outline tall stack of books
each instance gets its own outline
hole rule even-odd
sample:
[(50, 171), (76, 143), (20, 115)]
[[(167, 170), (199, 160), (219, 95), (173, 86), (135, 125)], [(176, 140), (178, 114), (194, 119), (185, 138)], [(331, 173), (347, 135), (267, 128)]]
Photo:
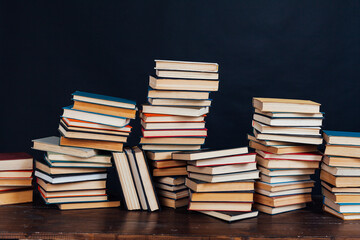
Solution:
[(32, 202), (33, 196), (32, 184), (33, 160), (32, 156), (26, 153), (0, 153), (0, 205), (16, 204), (23, 203)]
[(237, 148), (220, 150), (208, 150), (188, 152), (181, 152), (173, 153), (173, 159), (188, 162), (187, 169), (189, 173), (185, 183), (189, 189), (190, 197), (189, 210), (196, 211), (228, 221), (233, 221), (257, 216), (258, 211), (252, 211), (254, 188), (254, 179), (259, 178), (259, 172), (256, 168), (255, 153), (248, 153), (248, 147)]
[(35, 163), (36, 170), (34, 175), (37, 177), (38, 191), (46, 204), (56, 204), (62, 210), (92, 208), (117, 207), (120, 205), (120, 201), (108, 201), (108, 197), (106, 193), (107, 168), (112, 166), (110, 155), (100, 155), (98, 151), (93, 149), (61, 146), (59, 137), (54, 136), (45, 138), (33, 140), (33, 149), (44, 151), (44, 159)]
[(324, 131), (323, 136), (326, 143), (325, 151), (321, 168), (321, 172), (320, 176), (324, 201), (323, 210), (336, 216), (344, 220), (360, 220), (360, 132)]
[(322, 144), (321, 130), (323, 115), (320, 111), (320, 104), (309, 100), (280, 99), (270, 98), (254, 98), (253, 101), (254, 112), (252, 125), (254, 129), (254, 135), (248, 135), (250, 142), (250, 147), (254, 148), (257, 154), (256, 158), (260, 175), (260, 181), (256, 182), (255, 189), (256, 193), (254, 199), (257, 204), (255, 206), (258, 210), (270, 214), (276, 214), (304, 208), (307, 202), (311, 201), (311, 192), (315, 182), (311, 180), (311, 176), (319, 166), (322, 156), (317, 150), (318, 145)]
[[(156, 76), (149, 76), (148, 104), (143, 105), (142, 111), (140, 115), (143, 135), (140, 142), (143, 150), (148, 150), (147, 155), (151, 162), (153, 169), (153, 176), (158, 177), (175, 177), (187, 175), (185, 162), (175, 160), (171, 158), (171, 153), (175, 151), (199, 150), (204, 143), (207, 135), (207, 130), (205, 127), (205, 119), (212, 101), (209, 97), (210, 92), (218, 90), (219, 82), (218, 63), (195, 62), (160, 60), (155, 60)], [(158, 194), (163, 197), (174, 197), (185, 196), (184, 186), (171, 185), (165, 188), (161, 178), (157, 180), (159, 188)], [(171, 189), (180, 189), (180, 193), (167, 190)], [(161, 200), (162, 204), (166, 201)], [(183, 198), (182, 202), (186, 202)], [(168, 199), (177, 200), (172, 198)], [(174, 204), (178, 206), (182, 205)]]

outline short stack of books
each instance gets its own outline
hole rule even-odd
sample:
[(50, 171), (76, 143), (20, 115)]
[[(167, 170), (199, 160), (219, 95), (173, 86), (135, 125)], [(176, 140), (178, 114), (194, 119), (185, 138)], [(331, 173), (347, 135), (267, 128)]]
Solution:
[(256, 203), (255, 207), (260, 211), (270, 214), (276, 214), (304, 208), (307, 202), (311, 201), (311, 194), (314, 183), (311, 179), (311, 176), (319, 166), (322, 156), (317, 150), (318, 145), (322, 144), (321, 129), (324, 114), (320, 112), (320, 104), (309, 100), (280, 99), (270, 98), (254, 98), (253, 101), (254, 112), (252, 125), (254, 129), (254, 135), (249, 135), (250, 147), (254, 148), (257, 154), (256, 158), (260, 175), (260, 179), (255, 185), (256, 194), (254, 199)]
[(116, 207), (120, 206), (120, 201), (108, 201), (108, 197), (106, 193), (107, 168), (112, 166), (110, 155), (100, 155), (97, 150), (92, 149), (61, 146), (59, 137), (54, 136), (40, 139), (33, 140), (33, 149), (44, 151), (44, 159), (35, 163), (36, 168), (35, 175), (37, 177), (38, 191), (46, 204), (56, 204), (62, 210), (95, 208)]
[(320, 176), (324, 200), (323, 210), (336, 216), (344, 220), (360, 220), (360, 132), (354, 132), (328, 131), (324, 131), (323, 135), (326, 145)]
[(123, 151), (123, 143), (125, 143), (131, 131), (131, 126), (128, 125), (131, 119), (135, 119), (136, 115), (136, 103), (132, 101), (120, 98), (101, 95), (77, 91), (73, 95), (74, 104), (71, 106), (63, 108), (63, 115), (58, 129), (61, 135), (60, 144), (64, 146), (80, 147), (97, 149), (111, 151)]
[(0, 153), (0, 205), (5, 205), (32, 202), (33, 198), (32, 181), (33, 164), (33, 160), (32, 156), (26, 153)]
[(173, 153), (173, 159), (189, 162), (187, 168), (189, 173), (185, 183), (189, 189), (190, 197), (189, 210), (198, 211), (202, 213), (228, 221), (232, 221), (257, 216), (258, 212), (252, 210), (254, 190), (254, 179), (259, 178), (259, 172), (256, 168), (255, 153), (248, 153), (248, 147), (219, 150), (207, 150), (188, 152), (181, 152)]
[[(207, 135), (207, 131), (204, 120), (212, 101), (209, 97), (209, 93), (213, 91), (217, 91), (219, 83), (218, 67), (217, 63), (194, 62), (159, 60), (155, 60), (156, 76), (150, 76), (149, 83), (148, 100), (149, 104), (144, 104), (140, 115), (143, 135), (140, 142), (143, 150), (149, 150), (153, 152), (148, 153), (149, 160), (152, 160), (153, 171), (153, 175), (161, 177), (170, 176), (186, 175), (186, 164), (180, 161), (174, 161), (171, 157), (172, 151), (199, 150), (204, 143)], [(155, 151), (168, 151), (158, 158)]]
[(162, 206), (164, 206), (176, 209), (177, 208), (183, 207), (188, 205), (189, 199), (189, 192), (185, 184), (185, 177), (181, 176), (177, 176), (179, 177), (160, 177), (155, 179), (155, 186), (157, 190), (159, 201)]

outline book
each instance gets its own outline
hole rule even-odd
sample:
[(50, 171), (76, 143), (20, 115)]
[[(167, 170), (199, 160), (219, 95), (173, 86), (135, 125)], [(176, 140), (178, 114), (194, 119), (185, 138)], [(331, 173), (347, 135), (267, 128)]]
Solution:
[(347, 157), (360, 158), (360, 146), (354, 146), (336, 145), (326, 145), (325, 151), (324, 153), (325, 155), (338, 156)]
[(102, 114), (120, 117), (135, 119), (136, 115), (136, 109), (121, 108), (117, 107), (103, 105), (92, 103), (80, 101), (75, 100), (74, 102), (73, 109), (89, 112), (99, 113)]
[(74, 109), (73, 106), (63, 107), (63, 113), (61, 117), (64, 118), (69, 118), (84, 121), (100, 124), (105, 125), (116, 127), (123, 127), (129, 124), (130, 120), (130, 119), (126, 118), (103, 114), (79, 110)]
[(250, 141), (249, 143), (249, 147), (259, 150), (272, 153), (275, 154), (280, 154), (297, 153), (312, 152), (317, 151), (317, 146), (315, 145), (311, 145), (291, 146), (266, 146), (258, 143), (254, 141)]
[(258, 216), (258, 211), (254, 211), (246, 213), (233, 212), (223, 211), (198, 211), (201, 213), (217, 218), (228, 222), (232, 222), (245, 219), (256, 217)]
[(260, 111), (260, 110), (255, 108), (254, 111), (254, 112), (259, 114), (262, 115), (274, 118), (323, 118), (324, 113), (320, 112), (313, 113), (289, 112), (266, 112)]
[(172, 70), (192, 71), (201, 72), (218, 72), (218, 63), (200, 62), (183, 61), (163, 60), (155, 60), (155, 69)]
[(156, 114), (148, 113), (142, 113), (141, 111), (140, 116), (140, 117), (144, 122), (149, 123), (158, 123), (165, 122), (163, 123), (176, 122), (204, 122), (205, 116), (207, 115), (203, 115), (198, 117), (180, 116), (172, 115)]
[(212, 100), (210, 99), (205, 100), (187, 99), (176, 99), (156, 98), (148, 98), (148, 102), (152, 105), (167, 106), (185, 106), (204, 107), (210, 107), (211, 105)]
[(360, 133), (358, 132), (352, 132), (334, 131), (324, 130), (323, 133), (324, 140), (328, 143), (326, 144), (343, 145), (351, 145), (360, 146)]
[(244, 164), (248, 164), (253, 163), (255, 162), (256, 154), (254, 153), (246, 153), (248, 154), (243, 154), (230, 156), (220, 157), (211, 158), (200, 160), (189, 161), (188, 164), (199, 167), (216, 166)]
[(255, 191), (260, 194), (263, 195), (270, 197), (275, 197), (279, 196), (292, 195), (301, 194), (310, 193), (312, 192), (312, 188), (300, 188), (288, 190), (274, 192), (268, 191), (258, 188), (256, 188)]
[[(105, 168), (110, 167), (113, 165), (110, 163), (98, 163), (80, 162), (62, 161), (51, 161), (45, 156), (44, 158), (46, 162), (49, 167), (58, 168), (87, 168)], [(91, 171), (90, 169), (89, 171)]]
[(309, 161), (289, 160), (273, 160), (265, 159), (257, 154), (256, 158), (257, 164), (263, 167), (270, 169), (314, 169), (319, 168), (319, 161)]
[(148, 159), (153, 160), (157, 160), (155, 161), (162, 160), (171, 160), (172, 158), (172, 153), (175, 151), (147, 151), (146, 154), (148, 158)]
[(260, 150), (256, 150), (256, 154), (257, 153), (261, 156), (266, 159), (280, 159), (289, 160), (314, 161), (321, 161), (322, 159), (322, 154), (318, 152), (303, 153), (299, 153), (279, 154), (275, 154), (267, 152), (262, 151)]
[(331, 166), (336, 167), (350, 167), (359, 168), (360, 166), (360, 158), (343, 157), (339, 156), (330, 156), (324, 155), (323, 160), (324, 163)]
[(17, 190), (21, 190), (29, 187), (19, 186), (0, 186), (0, 192), (3, 192)]
[(322, 169), (327, 172), (330, 173), (335, 176), (356, 176), (360, 177), (360, 168), (350, 167), (333, 167), (328, 165), (324, 163), (321, 164), (321, 169)]
[(161, 130), (148, 130), (142, 129), (143, 136), (148, 138), (151, 137), (206, 137), (207, 135), (207, 129), (205, 128), (203, 129), (181, 129)]
[(291, 205), (295, 204), (299, 204), (309, 202), (311, 202), (311, 194), (301, 194), (282, 196), (274, 197), (270, 197), (256, 193), (254, 195), (254, 201), (261, 204), (272, 207), (279, 207)]
[(337, 177), (328, 172), (323, 169), (322, 169), (320, 173), (320, 179), (336, 187), (360, 187), (360, 177), (358, 176), (354, 177), (344, 176), (346, 177), (341, 176)]
[(140, 178), (138, 167), (136, 163), (135, 157), (131, 149), (131, 148), (126, 147), (124, 150), (126, 154), (130, 167), (134, 181), (136, 187), (137, 193), (141, 206), (142, 209), (144, 210), (148, 210), (148, 206), (145, 194), (144, 188), (142, 184), (141, 177)]
[(152, 89), (150, 88), (148, 92), (148, 97), (151, 98), (162, 98), (181, 99), (195, 99), (204, 100), (209, 99), (210, 92), (190, 91), (180, 91), (162, 90), (158, 90)]
[(286, 127), (280, 126), (269, 126), (253, 120), (252, 124), (253, 128), (262, 133), (267, 134), (281, 134), (288, 135), (308, 135), (321, 136), (320, 131), (321, 127), (290, 127), (284, 126)]
[(150, 123), (142, 121), (141, 122), (142, 127), (146, 130), (161, 130), (170, 129), (168, 130), (175, 129), (204, 129), (205, 125), (205, 122), (168, 122)]
[(322, 188), (322, 195), (336, 203), (360, 203), (360, 193), (333, 193), (324, 188)]
[(164, 197), (176, 200), (184, 198), (189, 196), (189, 191), (187, 189), (183, 190), (174, 191), (170, 191), (159, 189), (157, 189), (157, 194)]
[(161, 183), (169, 185), (174, 185), (176, 186), (185, 184), (185, 177), (179, 176), (173, 176), (169, 177), (160, 177), (156, 178), (156, 181), (159, 183)]
[(291, 176), (302, 175), (308, 175), (315, 174), (315, 169), (271, 169), (265, 168), (261, 166), (258, 166), (258, 168), (262, 174), (264, 174), (271, 177), (282, 176), (288, 176), (293, 175)]
[(219, 87), (219, 81), (213, 80), (194, 80), (182, 79), (162, 78), (158, 78), (153, 76), (149, 76), (149, 86), (154, 89), (159, 90), (173, 90), (194, 91), (207, 91), (205, 92), (213, 91), (217, 91)]
[(85, 209), (104, 208), (108, 208), (119, 207), (120, 205), (120, 201), (102, 201), (100, 202), (94, 202), (76, 203), (67, 203), (57, 204), (60, 210), (68, 210)]
[(315, 118), (311, 119), (299, 118), (269, 118), (269, 117), (258, 114), (255, 113), (253, 116), (253, 120), (257, 121), (257, 122), (272, 126), (273, 127), (277, 126), (278, 127), (317, 127), (322, 126), (322, 123), (323, 119)]
[(78, 190), (97, 189), (105, 189), (106, 187), (106, 180), (96, 180), (90, 181), (74, 182), (68, 183), (52, 184), (45, 181), (40, 178), (37, 178), (37, 184), (43, 189), (48, 192), (57, 191), (74, 191)]
[(189, 178), (191, 178), (207, 182), (215, 183), (220, 182), (224, 182), (235, 181), (246, 180), (255, 179), (259, 178), (259, 171), (255, 170), (255, 171), (242, 172), (238, 173), (220, 174), (216, 175), (212, 175), (195, 173), (190, 172), (188, 175)]
[(164, 206), (176, 209), (177, 208), (183, 207), (188, 205), (188, 203), (189, 199), (187, 198), (178, 199), (178, 200), (168, 198), (160, 196), (159, 197), (159, 201), (162, 206)]
[(325, 205), (340, 213), (356, 213), (360, 214), (360, 203), (342, 204), (336, 203), (330, 199), (326, 197), (324, 197), (324, 205)]
[(329, 213), (337, 217), (342, 219), (343, 220), (360, 220), (360, 214), (358, 213), (342, 213), (338, 212), (330, 207), (323, 205), (323, 209), (324, 211)]
[(60, 122), (62, 121), (63, 123), (67, 125), (69, 129), (81, 131), (96, 132), (105, 133), (109, 133), (114, 134), (114, 132), (118, 132), (121, 134), (125, 135), (130, 133), (132, 128), (129, 124), (123, 127), (115, 127), (101, 124), (84, 121), (68, 118), (61, 118)]
[(110, 141), (94, 140), (82, 139), (78, 139), (62, 137), (60, 139), (60, 145), (65, 146), (77, 147), (84, 148), (90, 148), (102, 150), (113, 151), (121, 152), (123, 149), (123, 143)]
[(142, 111), (145, 113), (165, 114), (170, 115), (185, 116), (189, 116), (198, 117), (208, 113), (209, 111), (209, 107), (176, 107), (170, 106), (172, 107), (166, 106), (159, 106), (147, 105), (143, 105)]
[(219, 78), (219, 74), (216, 72), (204, 72), (184, 71), (180, 71), (168, 70), (156, 69), (156, 76), (162, 78), (166, 78), (185, 79), (195, 79), (214, 80), (218, 80)]
[(154, 150), (171, 151), (180, 151), (193, 150), (197, 150), (201, 149), (201, 145), (176, 145), (172, 144), (168, 145), (152, 144), (145, 144), (140, 147), (144, 150)]
[(62, 183), (79, 182), (83, 181), (100, 180), (108, 178), (106, 173), (98, 173), (84, 174), (64, 175), (55, 176), (51, 175), (48, 175), (39, 171), (35, 171), (35, 176), (49, 183), (56, 184)]
[(194, 202), (190, 201), (189, 204), (188, 210), (197, 211), (230, 211), (247, 212), (251, 212), (252, 202), (201, 202)]
[(310, 180), (310, 175), (306, 175), (288, 176), (284, 176), (270, 177), (263, 174), (260, 174), (260, 179), (262, 182), (273, 183), (284, 183), (293, 182)]
[(160, 210), (159, 209), (159, 204), (156, 196), (155, 191), (153, 184), (146, 161), (145, 156), (143, 152), (140, 148), (136, 147), (132, 147), (133, 151), (135, 157), (139, 172), (142, 182), (150, 211)]
[(256, 139), (256, 137), (250, 134), (248, 134), (247, 137), (247, 139), (260, 144), (266, 146), (276, 146), (274, 147), (281, 146), (299, 146), (302, 144), (295, 143), (291, 143), (278, 141), (264, 140), (260, 140)]
[(292, 190), (296, 189), (311, 188), (314, 186), (314, 181), (310, 180), (311, 181), (305, 181), (293, 182), (272, 184), (264, 182), (258, 181), (255, 184), (255, 189), (258, 190), (260, 189), (269, 192), (278, 192)]
[(241, 172), (245, 172), (249, 171), (256, 170), (256, 163), (254, 162), (252, 163), (239, 164), (219, 166), (210, 167), (212, 166), (206, 167), (199, 167), (191, 165), (187, 165), (187, 171), (190, 172), (206, 174), (213, 175), (230, 173)]
[(91, 196), (105, 196), (106, 194), (106, 189), (92, 189), (69, 191), (64, 191), (48, 192), (43, 189), (39, 186), (38, 185), (38, 189), (41, 194), (46, 198), (51, 198), (68, 197), (72, 197)]
[(135, 185), (127, 156), (124, 152), (113, 152), (113, 157), (116, 168), (123, 194), (127, 209), (130, 210), (139, 210), (141, 207), (140, 202)]
[(178, 145), (201, 145), (205, 143), (205, 138), (203, 137), (195, 137), (187, 138), (181, 137), (175, 138), (177, 137), (172, 137), (154, 138), (156, 137), (150, 138), (146, 138), (142, 137), (140, 140), (140, 144), (152, 144), (167, 145), (171, 144)]
[(9, 171), (0, 171), (0, 178), (30, 178), (32, 175), (33, 171), (31, 170), (11, 170)]
[(356, 187), (336, 187), (323, 181), (321, 181), (321, 186), (330, 191), (330, 192), (337, 193), (360, 193), (360, 188)]
[(33, 158), (30, 154), (19, 152), (21, 153), (0, 153), (0, 171), (4, 171), (11, 170), (9, 171), (16, 170), (32, 170), (33, 168)]
[(190, 197), (190, 201), (195, 202), (253, 202), (253, 193), (251, 192), (211, 192), (207, 193), (191, 192)]
[(273, 207), (255, 203), (254, 206), (254, 208), (260, 211), (271, 215), (275, 215), (278, 214), (292, 211), (304, 208), (306, 207), (306, 204), (304, 203), (288, 205), (289, 206)]
[(183, 176), (188, 174), (187, 169), (186, 171), (186, 166), (182, 167), (179, 167), (163, 168), (160, 169), (156, 168), (153, 169), (152, 173), (154, 177), (171, 176)]
[(271, 98), (262, 98), (254, 97), (253, 100), (253, 107), (260, 110), (260, 111), (267, 112), (277, 112), (298, 113), (319, 113), (320, 107), (321, 104), (308, 100), (287, 99)]
[(5, 187), (18, 187), (16, 186), (28, 187), (32, 186), (32, 178), (30, 177), (28, 178), (0, 178), (0, 186)]
[(155, 186), (156, 188), (165, 190), (174, 192), (177, 191), (187, 189), (186, 185), (182, 184), (183, 185), (169, 185), (157, 182), (156, 181)]
[(48, 151), (63, 154), (79, 157), (84, 158), (92, 157), (98, 154), (98, 151), (93, 149), (85, 148), (68, 147), (64, 146), (60, 146), (60, 138), (55, 136), (50, 136), (52, 137), (48, 137), (39, 139), (32, 140), (33, 142), (33, 149), (44, 151)]
[(50, 175), (69, 174), (74, 174), (89, 173), (93, 173), (106, 172), (106, 169), (102, 168), (96, 168), (92, 167), (88, 168), (84, 168), (64, 167), (51, 167), (45, 164), (38, 161), (35, 162), (36, 169), (40, 170), (42, 172), (46, 173)]
[(260, 133), (255, 130), (254, 133), (255, 137), (260, 140), (270, 140), (279, 141), (290, 142), (305, 144), (321, 145), (323, 141), (323, 139), (319, 136), (320, 137), (312, 136), (306, 136), (290, 135), (270, 134), (266, 134)]
[(31, 189), (25, 189), (27, 190), (8, 191), (4, 192), (0, 192), (0, 196), (1, 202), (0, 200), (0, 205), (4, 205), (15, 204), (32, 202), (33, 200), (33, 190)]
[(87, 158), (83, 158), (69, 155), (52, 152), (47, 152), (45, 156), (51, 162), (70, 162), (89, 163), (98, 163), (111, 164), (111, 156), (107, 155), (96, 155), (92, 157)]
[(67, 138), (77, 139), (94, 140), (105, 141), (122, 142), (126, 142), (127, 140), (127, 136), (115, 135), (107, 134), (95, 133), (85, 132), (73, 131), (68, 129), (64, 126), (60, 124), (58, 128), (58, 130), (62, 136), (66, 137)]
[(175, 160), (186, 160), (188, 161), (205, 159), (212, 158), (230, 156), (235, 155), (244, 154), (248, 153), (248, 148), (246, 147), (239, 147), (241, 148), (237, 148), (218, 150), (204, 150), (189, 152), (185, 152), (173, 153), (171, 157)]
[(123, 108), (134, 109), (136, 108), (136, 102), (134, 101), (129, 100), (116, 97), (107, 96), (98, 94), (89, 93), (80, 91), (77, 91), (72, 94), (73, 96), (73, 100), (76, 101), (80, 101), (98, 104), (110, 106)]
[(254, 181), (251, 180), (247, 181), (222, 182), (216, 183), (210, 183), (194, 179), (192, 179), (186, 178), (185, 185), (190, 189), (195, 192), (216, 192), (247, 191), (253, 191), (254, 189)]
[(108, 199), (109, 198), (105, 195), (106, 196), (91, 196), (73, 197), (65, 197), (51, 198), (47, 198), (40, 194), (47, 205), (48, 204), (52, 204), (67, 203), (71, 203), (82, 202), (80, 203), (87, 202), (92, 202), (107, 201)]
[(152, 166), (156, 168), (165, 168), (180, 167), (185, 166), (188, 164), (184, 161), (170, 160), (163, 160), (159, 161), (152, 161)]

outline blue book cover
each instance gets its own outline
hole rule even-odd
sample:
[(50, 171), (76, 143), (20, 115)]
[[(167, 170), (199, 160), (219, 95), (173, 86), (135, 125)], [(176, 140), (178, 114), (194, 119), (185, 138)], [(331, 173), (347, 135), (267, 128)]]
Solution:
[(77, 91), (72, 94), (74, 96), (80, 96), (85, 97), (98, 99), (110, 101), (125, 103), (129, 104), (133, 104), (135, 109), (136, 102), (134, 101), (121, 98), (108, 96), (104, 95), (90, 93), (79, 91)]
[(323, 131), (327, 136), (342, 137), (359, 137), (360, 139), (360, 132), (353, 132), (337, 131), (323, 130)]

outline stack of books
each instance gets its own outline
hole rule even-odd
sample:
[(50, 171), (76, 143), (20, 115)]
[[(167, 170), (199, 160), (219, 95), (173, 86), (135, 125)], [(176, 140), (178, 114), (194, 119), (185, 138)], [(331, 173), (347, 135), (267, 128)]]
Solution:
[(71, 106), (63, 108), (63, 115), (58, 129), (61, 135), (60, 145), (67, 146), (89, 148), (111, 151), (117, 151), (121, 152), (123, 149), (123, 143), (125, 143), (131, 131), (131, 126), (128, 125), (131, 119), (135, 119), (136, 115), (136, 102), (116, 97), (112, 97), (101, 95), (77, 91), (71, 95), (73, 95), (74, 104)]
[[(153, 176), (163, 177), (168, 176), (176, 176), (187, 175), (185, 162), (171, 160), (171, 153), (175, 151), (195, 150), (199, 150), (204, 143), (207, 135), (207, 131), (204, 120), (212, 101), (209, 97), (210, 91), (217, 91), (219, 83), (218, 64), (215, 63), (155, 60), (156, 76), (150, 76), (149, 83), (148, 100), (149, 104), (144, 104), (140, 115), (143, 135), (140, 142), (142, 149), (152, 151), (147, 153), (148, 158), (152, 161), (153, 171)], [(157, 154), (160, 150), (164, 153)]]
[(324, 114), (320, 112), (320, 104), (309, 100), (280, 99), (270, 98), (253, 98), (253, 106), (255, 109), (252, 123), (254, 135), (247, 135), (250, 142), (250, 147), (254, 148), (257, 154), (256, 158), (260, 175), (260, 181), (256, 182), (255, 189), (256, 193), (254, 199), (257, 204), (255, 206), (258, 210), (270, 214), (276, 214), (304, 208), (307, 202), (311, 201), (311, 192), (315, 182), (311, 180), (311, 176), (319, 166), (322, 156), (317, 150), (318, 145), (322, 144), (321, 129)]
[(177, 208), (183, 207), (188, 205), (189, 199), (189, 193), (188, 189), (185, 184), (185, 177), (181, 176), (177, 176), (179, 177), (160, 177), (155, 179), (155, 187), (156, 187), (160, 205), (176, 209)]
[(228, 221), (232, 221), (257, 216), (258, 212), (252, 210), (254, 190), (254, 179), (259, 178), (259, 172), (256, 168), (255, 153), (248, 153), (248, 147), (237, 148), (221, 150), (208, 150), (189, 152), (181, 152), (173, 153), (173, 159), (189, 162), (187, 168), (189, 173), (185, 183), (189, 189), (190, 195), (189, 210), (196, 211)]
[(32, 202), (33, 196), (32, 183), (33, 161), (32, 156), (26, 153), (0, 153), (0, 205), (16, 204), (23, 203)]
[(323, 136), (326, 143), (325, 151), (321, 168), (321, 172), (320, 176), (324, 201), (323, 210), (336, 216), (344, 220), (360, 220), (360, 132), (324, 131)]
[(43, 160), (35, 162), (35, 176), (37, 177), (38, 191), (46, 204), (56, 204), (62, 210), (95, 208), (116, 207), (120, 206), (120, 201), (108, 201), (108, 197), (106, 193), (107, 168), (112, 166), (110, 155), (100, 155), (98, 151), (93, 149), (61, 146), (59, 137), (54, 136), (45, 138), (33, 140), (33, 149), (44, 151), (44, 156)]

